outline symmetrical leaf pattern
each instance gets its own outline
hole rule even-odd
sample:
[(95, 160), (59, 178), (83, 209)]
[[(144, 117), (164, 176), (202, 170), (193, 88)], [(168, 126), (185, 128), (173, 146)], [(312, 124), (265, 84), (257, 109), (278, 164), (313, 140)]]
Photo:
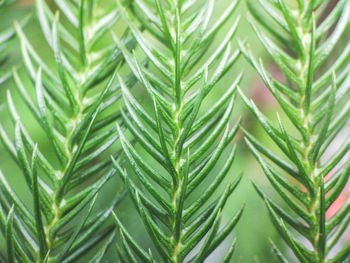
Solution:
[[(232, 113), (236, 88), (242, 77), (239, 73), (232, 80), (232, 84), (217, 102), (201, 115), (201, 107), (215, 87), (219, 88), (220, 81), (239, 57), (240, 51), (232, 50), (231, 43), (238, 26), (238, 18), (231, 26), (223, 39), (213, 52), (208, 52), (212, 45), (216, 34), (232, 16), (237, 6), (237, 1), (232, 1), (220, 18), (211, 25), (211, 18), (215, 5), (215, 0), (204, 1), (136, 0), (128, 5), (118, 0), (118, 7), (124, 20), (137, 41), (140, 50), (129, 52), (122, 41), (116, 40), (132, 72), (146, 92), (147, 96), (153, 106), (150, 110), (136, 97), (130, 91), (129, 86), (119, 77), (125, 108), (121, 113), (126, 126), (135, 139), (135, 145), (131, 144), (127, 135), (119, 128), (121, 142), (128, 164), (124, 169), (115, 160), (115, 167), (129, 189), (129, 193), (150, 237), (157, 249), (161, 262), (203, 262), (225, 240), (237, 223), (242, 213), (243, 208), (235, 214), (225, 226), (220, 226), (221, 214), (225, 204), (239, 183), (239, 178), (233, 179), (229, 171), (235, 155), (235, 147), (230, 146), (239, 126), (230, 127), (229, 121)], [(115, 215), (115, 220), (120, 232), (121, 245), (119, 249), (120, 262), (153, 262), (157, 260), (150, 251), (139, 245), (119, 218)], [(229, 262), (235, 246), (233, 241), (221, 262)], [(226, 177), (230, 178), (224, 190), (220, 190), (220, 186)], [(135, 52), (140, 52), (148, 60), (145, 65), (141, 59), (143, 56)], [(219, 160), (223, 161), (223, 166), (217, 167)]]
[[(350, 162), (349, 158), (350, 144), (349, 129), (346, 124), (350, 116), (350, 86), (349, 69), (350, 45), (347, 37), (350, 14), (350, 1), (340, 0), (328, 14), (326, 11), (330, 1), (320, 0), (303, 1), (269, 0), (249, 1), (248, 7), (255, 20), (250, 22), (257, 35), (276, 64), (284, 75), (285, 81), (276, 80), (264, 67), (262, 61), (257, 61), (245, 45), (241, 43), (241, 48), (246, 58), (257, 71), (295, 129), (285, 128), (286, 124), (279, 116), (277, 126), (263, 114), (252, 101), (241, 94), (246, 104), (254, 114), (266, 132), (283, 153), (285, 158), (274, 152), (254, 138), (248, 131), (244, 131), (248, 145), (258, 161), (271, 184), (289, 209), (285, 209), (266, 195), (260, 186), (254, 185), (265, 202), (273, 222), (299, 262), (330, 262), (335, 263), (348, 262), (350, 253), (350, 243), (335, 253), (330, 253), (349, 225), (350, 217), (350, 199), (332, 218), (327, 218), (326, 212), (342, 193), (346, 186), (350, 175)], [(345, 138), (334, 155), (326, 154), (332, 143), (342, 131), (345, 132)], [(289, 262), (274, 244), (274, 250), (280, 262)], [(337, 57), (337, 47), (341, 47), (342, 51)]]
[[(90, 262), (100, 262), (104, 253), (114, 237), (114, 225), (106, 226), (105, 222), (120, 199), (118, 194), (106, 204), (107, 208), (100, 211), (91, 211), (97, 194), (104, 185), (116, 172), (109, 157), (108, 149), (119, 137), (115, 123), (119, 121), (120, 114), (118, 101), (121, 97), (120, 86), (114, 83), (115, 71), (119, 69), (124, 60), (122, 54), (112, 38), (113, 33), (112, 28), (120, 16), (116, 9), (105, 11), (100, 6), (102, 1), (93, 0), (81, 1), (56, 0), (54, 8), (59, 10), (55, 13), (44, 0), (36, 0), (35, 5), (35, 12), (43, 33), (51, 50), (52, 58), (41, 57), (40, 50), (33, 45), (18, 22), (15, 26), (20, 43), (23, 60), (28, 79), (14, 69), (13, 76), (18, 92), (50, 141), (55, 160), (43, 153), (37, 143), (32, 138), (16, 108), (11, 91), (7, 93), (8, 107), (15, 126), (14, 142), (10, 138), (10, 134), (0, 125), (0, 139), (22, 171), (33, 198), (34, 209), (25, 206), (7, 181), (5, 176), (0, 172), (0, 226), (7, 239), (9, 262), (77, 262), (84, 254), (103, 240), (104, 244)], [(134, 41), (126, 32), (120, 38), (127, 49), (133, 45)], [(131, 76), (124, 80), (129, 84), (135, 79)], [(104, 40), (108, 45), (100, 45), (100, 40)]]
[[(0, 169), (0, 229), (6, 242), (7, 255), (0, 254), (0, 262), (102, 262), (109, 247), (117, 242), (118, 262), (206, 262), (212, 253), (222, 244), (221, 262), (230, 262), (237, 242), (229, 238), (243, 213), (243, 207), (232, 214), (227, 223), (222, 223), (222, 212), (242, 177), (230, 173), (235, 157), (235, 147), (232, 142), (239, 129), (243, 130), (246, 142), (279, 197), (277, 202), (259, 186), (253, 185), (264, 201), (273, 223), (292, 253), (283, 253), (280, 247), (272, 242), (272, 250), (280, 262), (326, 263), (341, 263), (350, 261), (350, 245), (341, 241), (350, 225), (350, 200), (347, 195), (335, 214), (330, 212), (349, 186), (350, 166), (350, 141), (349, 130), (350, 110), (350, 0), (247, 0), (250, 24), (285, 80), (266, 70), (262, 61), (255, 58), (245, 41), (238, 41), (239, 49), (232, 48), (240, 20), (233, 17), (240, 0), (232, 0), (216, 20), (213, 16), (218, 1), (212, 0), (51, 0), (35, 0), (34, 16), (47, 44), (43, 52), (23, 27), (31, 18), (22, 18), (0, 34), (0, 85), (13, 76), (15, 90), (7, 90), (7, 108), (14, 125), (9, 128), (0, 122), (0, 140), (23, 174), (5, 174)], [(234, 72), (233, 66), (242, 54), (257, 72), (278, 103), (283, 113), (275, 122), (269, 118), (238, 88), (243, 75)], [(238, 122), (231, 126), (236, 90), (276, 146), (272, 149), (257, 139)], [(117, 205), (128, 192), (152, 244), (150, 249), (139, 242), (123, 219)], [(95, 205), (102, 188), (117, 174), (127, 189), (123, 195), (116, 191), (114, 197), (97, 210)], [(5, 67), (9, 40), (17, 36), (24, 65), (17, 68)], [(24, 103), (46, 138), (38, 141), (28, 126), (16, 97)], [(23, 176), (30, 201), (24, 200), (8, 179)], [(13, 4), (16, 0), (0, 0), (0, 8)], [(210, 94), (221, 93), (219, 100), (211, 105)], [(228, 75), (232, 75), (230, 87), (223, 87)], [(216, 36), (225, 30), (224, 37), (217, 43)], [(50, 152), (43, 144), (44, 140), (49, 142)], [(113, 215), (114, 223), (106, 221)]]

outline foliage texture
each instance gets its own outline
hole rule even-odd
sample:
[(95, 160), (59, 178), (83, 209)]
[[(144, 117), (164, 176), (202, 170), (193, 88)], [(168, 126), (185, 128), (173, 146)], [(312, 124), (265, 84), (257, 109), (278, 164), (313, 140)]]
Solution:
[[(249, 3), (250, 12), (254, 18), (251, 23), (262, 43), (284, 76), (285, 81), (279, 81), (266, 71), (261, 60), (257, 61), (246, 47), (242, 44), (242, 50), (246, 58), (257, 71), (281, 107), (286, 117), (295, 128), (285, 128), (286, 123), (279, 118), (277, 126), (261, 112), (252, 101), (241, 94), (246, 104), (254, 114), (265, 130), (286, 158), (281, 157), (281, 153), (275, 153), (255, 139), (248, 131), (244, 131), (248, 145), (258, 161), (271, 184), (289, 209), (285, 209), (266, 195), (260, 187), (255, 185), (258, 192), (264, 200), (274, 224), (299, 262), (330, 262), (335, 263), (348, 262), (350, 253), (350, 243), (335, 253), (331, 253), (332, 249), (339, 241), (350, 222), (350, 200), (334, 215), (327, 219), (326, 212), (341, 194), (349, 181), (350, 169), (349, 151), (350, 143), (348, 128), (344, 140), (334, 154), (328, 155), (327, 151), (344, 128), (350, 115), (350, 90), (349, 65), (350, 46), (346, 37), (349, 23), (350, 9), (350, 2), (339, 0), (329, 14), (325, 12), (330, 1), (316, 0), (307, 1), (261, 0)], [(280, 262), (289, 262), (275, 245), (274, 250)], [(338, 46), (343, 50), (334, 60)], [(342, 45), (347, 41), (346, 46)]]
[[(24, 67), (27, 72), (26, 77), (14, 70), (13, 75), (18, 92), (39, 124), (52, 145), (51, 154), (40, 151), (40, 146), (31, 138), (30, 133), (25, 127), (25, 122), (18, 112), (11, 91), (7, 93), (8, 107), (14, 123), (14, 140), (9, 139), (9, 131), (0, 126), (0, 139), (22, 171), (27, 185), (33, 197), (32, 201), (33, 207), (26, 207), (7, 181), (5, 176), (0, 172), (0, 227), (7, 239), (8, 262), (75, 262), (91, 249), (104, 240), (98, 251), (89, 262), (100, 262), (106, 250), (114, 237), (113, 225), (105, 225), (106, 220), (119, 200), (118, 195), (107, 203), (108, 207), (100, 211), (92, 211), (97, 194), (107, 181), (116, 173), (109, 158), (103, 158), (108, 148), (119, 138), (115, 124), (120, 116), (118, 101), (121, 97), (119, 85), (113, 84), (115, 70), (123, 61), (122, 55), (113, 40), (111, 28), (116, 22), (119, 15), (115, 9), (103, 12), (107, 8), (100, 8), (102, 1), (73, 1), (57, 0), (51, 9), (44, 0), (37, 0), (35, 4), (36, 16), (50, 49), (51, 57), (42, 58), (38, 48), (32, 45), (19, 23), (14, 24), (20, 41)], [(134, 41), (125, 34), (120, 38), (126, 47), (131, 46)], [(99, 45), (99, 41), (103, 39), (110, 44)], [(134, 78), (130, 77), (125, 80), (128, 84)], [(59, 13), (64, 16), (59, 19)], [(58, 10), (54, 15), (53, 10)]]
[[(2, 32), (0, 32), (0, 67), (2, 67), (5, 63), (7, 59), (6, 48), (8, 44), (9, 40), (15, 36), (15, 32), (13, 28), (11, 27), (8, 28), (10, 29), (5, 30)], [(11, 76), (10, 72), (4, 72), (0, 71), (0, 85), (3, 83)], [(0, 8), (2, 9), (7, 6), (11, 4), (14, 1), (0, 1)]]
[[(231, 49), (231, 43), (238, 25), (238, 20), (232, 24), (225, 37), (212, 53), (208, 52), (216, 34), (232, 15), (237, 5), (237, 1), (233, 1), (217, 21), (210, 26), (211, 16), (215, 6), (215, 1), (173, 1), (163, 0), (150, 1), (138, 0), (129, 5), (118, 2), (122, 17), (132, 32), (143, 54), (149, 62), (149, 67), (142, 64), (141, 55), (136, 56), (127, 50), (122, 42), (117, 40), (127, 62), (139, 83), (144, 88), (153, 107), (149, 109), (133, 96), (126, 84), (120, 79), (123, 98), (126, 109), (122, 111), (123, 121), (136, 140), (134, 146), (120, 128), (120, 139), (127, 161), (128, 166), (124, 169), (115, 161), (115, 166), (128, 188), (136, 208), (157, 251), (163, 262), (203, 262), (224, 240), (232, 231), (239, 219), (243, 209), (239, 210), (226, 225), (220, 229), (221, 212), (226, 202), (238, 184), (240, 179), (231, 180), (222, 191), (219, 187), (226, 177), (230, 177), (228, 172), (235, 156), (235, 148), (230, 145), (238, 129), (238, 123), (231, 129), (229, 122), (232, 111), (235, 91), (242, 75), (237, 76), (232, 85), (210, 109), (201, 115), (200, 109), (207, 96), (230, 69), (241, 53)], [(155, 262), (151, 250), (147, 251), (139, 245), (116, 215), (116, 224), (120, 230), (121, 244), (119, 251), (121, 262)], [(232, 242), (227, 254), (223, 256), (222, 262), (229, 262), (236, 242)], [(212, 172), (220, 159), (223, 163), (215, 175)], [(143, 33), (139, 28), (144, 28), (148, 34)], [(203, 191), (204, 181), (206, 186)]]

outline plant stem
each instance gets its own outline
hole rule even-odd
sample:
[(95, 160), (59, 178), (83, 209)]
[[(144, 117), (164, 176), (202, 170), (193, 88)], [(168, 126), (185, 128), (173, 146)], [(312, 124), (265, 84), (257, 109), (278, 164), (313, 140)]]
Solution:
[[(310, 198), (310, 203), (308, 211), (312, 216), (316, 223), (316, 224), (310, 227), (313, 238), (312, 245), (316, 254), (317, 258), (315, 262), (320, 263), (325, 263), (325, 246), (320, 244), (322, 241), (321, 234), (321, 229), (325, 227), (325, 211), (320, 214), (322, 210), (321, 207), (321, 199), (324, 198), (323, 183), (323, 178), (318, 178), (316, 171), (319, 164), (317, 158), (312, 158), (310, 155), (311, 150), (315, 148), (315, 139), (317, 134), (315, 134), (312, 128), (312, 113), (309, 112), (312, 87), (312, 76), (308, 76), (312, 70), (312, 60), (314, 45), (312, 40), (313, 32), (313, 23), (309, 21), (306, 22), (307, 27), (305, 29), (305, 12), (299, 13), (299, 26), (302, 30), (300, 38), (303, 40), (305, 59), (299, 58), (299, 62), (302, 66), (300, 71), (299, 76), (305, 88), (299, 91), (300, 98), (299, 105), (301, 112), (302, 125), (306, 131), (306, 136), (303, 136), (303, 151), (302, 156), (307, 168), (308, 175), (316, 190), (314, 193), (308, 193)], [(305, 10), (312, 8), (309, 1)], [(310, 94), (307, 94), (309, 85), (310, 85), (309, 90)], [(313, 17), (307, 18), (312, 21)]]
[(173, 246), (173, 252), (172, 256), (173, 262), (183, 262), (179, 257), (179, 251), (181, 247), (182, 235), (181, 237), (182, 229), (181, 223), (182, 219), (182, 206), (179, 201), (181, 194), (183, 190), (184, 182), (184, 176), (182, 167), (184, 159), (182, 155), (182, 150), (178, 151), (177, 145), (179, 141), (182, 134), (183, 129), (182, 125), (179, 120), (181, 113), (183, 101), (181, 82), (181, 26), (180, 9), (179, 4), (177, 1), (175, 4), (175, 24), (174, 22), (175, 30), (175, 47), (176, 45), (174, 61), (175, 60), (174, 70), (175, 77), (174, 90), (176, 99), (175, 106), (175, 112), (173, 116), (176, 129), (175, 134), (176, 134), (175, 138), (173, 142), (174, 165), (178, 181), (177, 185), (174, 185), (173, 191), (172, 202), (175, 213), (172, 224), (173, 228), (171, 239)]
[[(69, 132), (64, 139), (62, 143), (67, 158), (60, 171), (58, 171), (58, 180), (52, 195), (54, 216), (51, 221), (48, 221), (45, 227), (46, 240), (48, 247), (49, 254), (51, 252), (54, 246), (55, 242), (55, 238), (56, 234), (52, 234), (51, 231), (55, 224), (60, 220), (62, 215), (61, 211), (62, 205), (66, 200), (60, 196), (58, 196), (61, 184), (64, 178), (64, 176), (73, 160), (73, 157), (75, 149), (75, 145), (71, 145), (73, 135), (74, 135), (79, 123), (81, 122), (84, 116), (84, 112), (88, 105), (84, 105), (83, 101), (86, 97), (82, 89), (87, 79), (86, 74), (90, 69), (89, 60), (87, 60), (87, 64), (83, 63), (82, 72), (80, 76), (80, 82), (77, 88), (76, 87), (75, 100), (78, 108), (74, 111), (72, 108), (73, 115), (68, 119), (67, 125), (71, 128)], [(84, 42), (82, 45), (86, 45), (84, 37), (81, 34), (81, 41)], [(88, 54), (85, 55), (88, 57)], [(64, 195), (64, 188), (63, 193)]]

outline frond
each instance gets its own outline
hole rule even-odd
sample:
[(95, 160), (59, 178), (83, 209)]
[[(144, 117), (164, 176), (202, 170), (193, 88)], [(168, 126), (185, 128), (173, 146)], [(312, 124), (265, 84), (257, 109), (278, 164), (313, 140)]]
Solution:
[[(237, 74), (232, 83), (216, 104), (212, 105), (205, 113), (201, 110), (206, 102), (207, 96), (215, 91), (219, 82), (231, 68), (240, 55), (239, 51), (233, 50), (231, 43), (238, 26), (238, 19), (234, 22), (224, 38), (214, 51), (208, 51), (213, 44), (215, 36), (232, 16), (239, 2), (234, 0), (216, 22), (212, 23), (211, 18), (215, 5), (215, 1), (207, 1), (201, 6), (202, 1), (150, 1), (138, 0), (126, 6), (117, 0), (121, 15), (137, 41), (140, 49), (130, 53), (118, 37), (114, 38), (135, 77), (146, 92), (148, 101), (154, 106), (150, 109), (130, 92), (129, 86), (119, 77), (125, 109), (121, 111), (124, 122), (137, 144), (132, 145), (126, 135), (118, 125), (120, 140), (130, 168), (125, 169), (115, 161), (115, 167), (127, 186), (136, 208), (152, 241), (157, 249), (157, 253), (152, 252), (139, 245), (116, 215), (116, 224), (120, 230), (121, 246), (118, 246), (121, 262), (155, 262), (152, 255), (159, 254), (165, 262), (203, 262), (226, 238), (230, 234), (240, 218), (243, 209), (239, 210), (225, 226), (220, 226), (222, 211), (227, 201), (239, 183), (240, 178), (232, 180), (229, 172), (235, 156), (235, 148), (230, 145), (240, 125), (230, 126), (236, 88), (241, 79), (241, 74)], [(234, 249), (233, 244), (223, 262), (229, 262)], [(141, 59), (144, 55), (149, 62), (144, 66)], [(220, 186), (229, 180), (223, 191)], [(219, 167), (219, 161), (224, 164)]]
[[(258, 0), (258, 4), (250, 0), (248, 6), (253, 17), (250, 22), (257, 35), (276, 64), (284, 75), (284, 81), (276, 80), (265, 68), (261, 60), (256, 60), (247, 47), (241, 43), (241, 50), (251, 65), (255, 68), (267, 87), (276, 99), (286, 117), (282, 119), (278, 116), (277, 126), (261, 112), (252, 101), (248, 99), (241, 93), (242, 98), (281, 152), (275, 153), (254, 138), (248, 131), (244, 131), (247, 143), (271, 184), (283, 200), (288, 209), (284, 208), (265, 194), (261, 188), (255, 185), (260, 196), (264, 199), (273, 222), (299, 262), (346, 262), (350, 252), (348, 246), (334, 256), (331, 251), (340, 240), (349, 223), (349, 199), (334, 216), (327, 217), (327, 211), (337, 200), (344, 191), (349, 180), (350, 170), (350, 140), (347, 123), (350, 116), (349, 48), (348, 40), (350, 15), (350, 1), (339, 1), (330, 12), (326, 13), (329, 1), (292, 1), (295, 7), (287, 1)], [(273, 249), (280, 262), (288, 262), (274, 244)], [(334, 154), (328, 154), (338, 140), (339, 147)], [(286, 129), (287, 122), (291, 123), (295, 129)], [(338, 135), (345, 134), (343, 139)], [(341, 50), (340, 55), (337, 50)]]
[[(120, 121), (119, 101), (121, 97), (120, 86), (114, 81), (116, 73), (124, 61), (121, 51), (112, 40), (113, 31), (119, 15), (115, 8), (108, 10), (101, 6), (101, 1), (77, 1), (55, 0), (56, 10), (50, 8), (44, 0), (37, 0), (35, 4), (36, 17), (51, 51), (51, 58), (43, 57), (39, 48), (33, 45), (19, 23), (14, 24), (19, 38), (24, 65), (28, 79), (14, 68), (13, 74), (17, 90), (50, 142), (55, 160), (48, 158), (31, 136), (12, 98), (13, 90), (7, 93), (8, 107), (15, 127), (14, 142), (6, 130), (0, 126), (0, 139), (22, 171), (33, 198), (34, 210), (27, 208), (12, 189), (5, 176), (0, 172), (1, 187), (0, 191), (1, 225), (4, 232), (12, 231), (10, 243), (13, 253), (9, 255), (9, 260), (13, 257), (20, 262), (76, 262), (88, 251), (100, 244), (100, 252), (95, 255), (94, 262), (99, 262), (114, 238), (113, 226), (104, 223), (124, 195), (118, 196), (108, 202), (102, 210), (92, 209), (97, 195), (101, 189), (116, 173), (109, 158), (110, 153), (108, 150), (119, 137), (115, 123)], [(124, 45), (128, 47), (133, 47), (133, 39), (125, 32), (120, 38)], [(135, 79), (131, 76), (125, 78), (125, 82), (132, 83)], [(8, 214), (9, 221), (1, 220)], [(118, 152), (114, 157), (118, 159)]]

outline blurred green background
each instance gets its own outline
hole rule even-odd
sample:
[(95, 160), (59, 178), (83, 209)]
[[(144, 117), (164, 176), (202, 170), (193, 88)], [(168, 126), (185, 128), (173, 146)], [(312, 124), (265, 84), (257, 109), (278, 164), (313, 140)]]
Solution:
[[(225, 210), (224, 221), (229, 219), (244, 203), (246, 207), (242, 218), (230, 239), (212, 255), (208, 262), (218, 262), (218, 256), (229, 244), (235, 236), (238, 241), (234, 262), (254, 263), (261, 262), (275, 262), (270, 247), (269, 238), (273, 239), (277, 244), (283, 245), (270, 222), (264, 205), (252, 186), (252, 181), (259, 183), (267, 192), (274, 195), (262, 172), (245, 145), (240, 133), (236, 138), (238, 148), (236, 160), (229, 175), (232, 179), (243, 173), (243, 179), (240, 185), (230, 199)], [(274, 119), (277, 106), (274, 100), (250, 66), (245, 62), (243, 57), (231, 70), (211, 95), (208, 107), (215, 102), (240, 72), (244, 70), (244, 78), (240, 86), (247, 96), (252, 97), (263, 111)], [(33, 118), (21, 99), (18, 95), (12, 79), (0, 85), (0, 122), (9, 134), (13, 136), (13, 127), (6, 104), (6, 91), (11, 89), (18, 110), (25, 124), (33, 139), (39, 142), (40, 149), (50, 157), (50, 146), (38, 124)], [(237, 49), (237, 40), (247, 39), (255, 55), (263, 58), (267, 67), (271, 70), (275, 70), (273, 66), (253, 32), (246, 19), (248, 15), (244, 0), (243, 0), (235, 15), (217, 37), (217, 43), (224, 37), (227, 27), (231, 26), (237, 16), (241, 15), (241, 22), (238, 33), (233, 42), (233, 46)], [(22, 200), (31, 209), (32, 200), (28, 190), (24, 183), (22, 174), (1, 144), (0, 147), (0, 168)], [(150, 242), (130, 201), (127, 197), (117, 209), (117, 212), (129, 229), (144, 247), (148, 247)], [(18, 1), (15, 7), (5, 7), (0, 12), (0, 31), (12, 26), (13, 21), (22, 19), (33, 10), (33, 1)], [(48, 61), (52, 61), (52, 52), (48, 47), (37, 20), (34, 14), (24, 29), (33, 46), (37, 48), (42, 58)], [(237, 97), (233, 122), (240, 116), (244, 119), (243, 125), (265, 144), (271, 144), (267, 137), (238, 97)], [(10, 53), (5, 65), (2, 65), (0, 71), (9, 70), (13, 65), (17, 65), (20, 74), (26, 74), (21, 65), (21, 55), (18, 41), (15, 37), (9, 44), (8, 49)], [(119, 192), (122, 187), (121, 181), (114, 179), (105, 187), (99, 205), (104, 206), (111, 196)], [(218, 0), (214, 16), (219, 17), (231, 0)], [(5, 248), (3, 235), (0, 235), (0, 251), (4, 254)], [(114, 246), (109, 253), (110, 259), (106, 262), (113, 262)]]

